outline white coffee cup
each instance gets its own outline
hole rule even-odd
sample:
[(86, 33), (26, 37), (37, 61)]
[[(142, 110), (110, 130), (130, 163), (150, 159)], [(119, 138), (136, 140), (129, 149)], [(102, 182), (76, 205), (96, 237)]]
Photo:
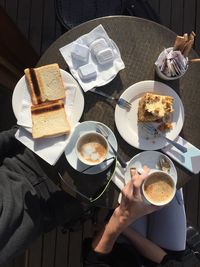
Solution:
[(151, 204), (158, 206), (162, 206), (167, 204), (173, 199), (176, 192), (176, 180), (170, 174), (160, 170), (151, 170), (150, 173), (143, 183), (142, 186), (142, 191), (144, 199), (146, 203)]
[(76, 148), (75, 146), (77, 156), (80, 161), (85, 164), (89, 166), (92, 166), (100, 164), (107, 158), (109, 147), (107, 140), (100, 134), (96, 132), (87, 132), (79, 137), (76, 143)]

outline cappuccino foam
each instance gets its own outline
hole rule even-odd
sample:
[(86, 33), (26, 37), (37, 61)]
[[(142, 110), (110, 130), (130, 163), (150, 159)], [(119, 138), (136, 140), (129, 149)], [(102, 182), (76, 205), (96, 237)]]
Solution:
[(150, 174), (150, 175), (147, 179), (144, 186), (144, 190), (147, 197), (150, 202), (157, 203), (159, 204), (164, 203), (170, 200), (171, 200), (172, 197), (174, 193), (174, 185), (171, 179), (166, 175), (162, 173), (152, 173), (154, 174)]
[(89, 164), (97, 164), (103, 161), (107, 153), (107, 145), (105, 141), (103, 139), (96, 135), (91, 135), (93, 134), (83, 137), (78, 147), (78, 151), (80, 155), (84, 162), (86, 162)]

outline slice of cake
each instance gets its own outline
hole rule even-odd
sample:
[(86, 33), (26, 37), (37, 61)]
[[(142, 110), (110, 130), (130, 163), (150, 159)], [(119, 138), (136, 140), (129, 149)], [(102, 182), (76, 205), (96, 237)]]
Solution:
[(38, 68), (28, 68), (24, 70), (28, 88), (32, 99), (32, 103), (35, 105), (48, 101), (63, 99), (65, 96), (65, 91), (64, 86), (59, 67), (57, 63), (53, 64), (46, 65)]
[(70, 131), (70, 125), (67, 118), (66, 112), (64, 108), (64, 104), (62, 100), (56, 100), (58, 101), (53, 101), (46, 103), (39, 104), (31, 107), (32, 121), (32, 134), (33, 138), (49, 137), (53, 136), (57, 136), (69, 133)]
[(165, 123), (170, 121), (173, 110), (174, 112), (173, 106), (174, 98), (170, 96), (160, 95), (153, 93), (148, 92), (144, 94), (141, 98), (139, 102), (138, 111), (138, 121), (141, 122), (165, 122)]

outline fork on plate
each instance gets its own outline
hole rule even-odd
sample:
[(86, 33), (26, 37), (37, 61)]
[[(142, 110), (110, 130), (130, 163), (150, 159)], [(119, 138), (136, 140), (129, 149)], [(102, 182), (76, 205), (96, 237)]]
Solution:
[(106, 128), (99, 124), (97, 124), (96, 129), (97, 132), (104, 136), (109, 144), (109, 145), (113, 151), (114, 155), (118, 158), (117, 159), (119, 162), (122, 168), (126, 168), (127, 166), (127, 164), (122, 158), (112, 145), (109, 141), (108, 139), (109, 135), (109, 134)]
[(158, 136), (159, 136), (167, 140), (167, 142), (171, 144), (179, 150), (184, 153), (188, 152), (187, 151), (187, 148), (176, 142), (168, 138), (164, 135), (163, 134), (163, 133), (156, 129), (153, 125), (145, 123), (143, 125), (143, 129), (147, 131), (146, 132), (155, 137)]
[(132, 109), (131, 108), (131, 103), (124, 99), (119, 97), (119, 98), (111, 96), (101, 91), (100, 91), (93, 89), (91, 90), (90, 91), (90, 92), (100, 95), (108, 99), (116, 102), (120, 107), (125, 108), (128, 110)]

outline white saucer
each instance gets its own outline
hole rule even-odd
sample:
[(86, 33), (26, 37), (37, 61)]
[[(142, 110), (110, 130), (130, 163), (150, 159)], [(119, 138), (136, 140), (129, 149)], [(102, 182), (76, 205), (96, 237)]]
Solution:
[(130, 172), (130, 168), (136, 168), (137, 170), (142, 169), (144, 165), (148, 166), (151, 169), (159, 169), (158, 167), (159, 157), (162, 156), (166, 158), (170, 165), (170, 168), (169, 175), (173, 177), (175, 181), (176, 184), (177, 182), (177, 172), (175, 167), (171, 159), (164, 154), (160, 152), (156, 151), (146, 151), (140, 153), (135, 156), (130, 160), (126, 169), (125, 178), (126, 183), (131, 179)]
[(142, 150), (157, 150), (162, 148), (168, 145), (168, 143), (163, 137), (159, 136), (153, 137), (146, 132), (143, 128), (143, 124), (138, 122), (138, 107), (139, 101), (144, 94), (144, 93), (148, 92), (159, 93), (157, 94), (172, 96), (174, 100), (174, 110), (172, 119), (172, 123), (173, 129), (165, 133), (166, 137), (174, 141), (179, 134), (183, 126), (184, 120), (184, 108), (181, 100), (177, 93), (173, 89), (167, 85), (163, 83), (155, 81), (149, 80), (145, 81), (141, 81), (132, 85), (126, 89), (120, 97), (126, 100), (132, 104), (132, 108), (128, 111), (116, 105), (115, 112), (115, 120), (116, 126), (120, 134), (125, 141), (132, 146), (133, 146)]
[(107, 156), (107, 160), (100, 164), (95, 166), (89, 167), (80, 161), (77, 157), (75, 149), (75, 145), (78, 138), (78, 137), (84, 133), (90, 132), (92, 131), (96, 131), (97, 124), (101, 124), (103, 126), (107, 129), (109, 134), (108, 139), (108, 140), (117, 151), (118, 144), (117, 146), (117, 141), (114, 134), (111, 129), (106, 126), (105, 124), (95, 121), (86, 121), (77, 125), (74, 130), (73, 134), (70, 141), (65, 149), (65, 155), (67, 160), (72, 167), (76, 170), (85, 174), (96, 174), (102, 172), (110, 166), (113, 161), (115, 157), (113, 152), (111, 148)]

